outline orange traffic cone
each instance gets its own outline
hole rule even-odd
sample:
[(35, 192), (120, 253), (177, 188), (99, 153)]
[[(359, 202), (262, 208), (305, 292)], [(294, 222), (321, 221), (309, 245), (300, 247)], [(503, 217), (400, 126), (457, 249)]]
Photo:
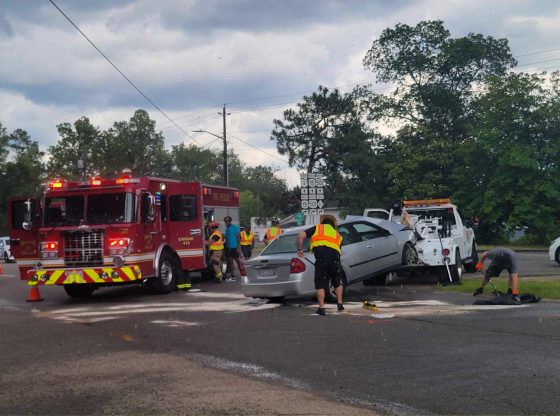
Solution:
[(0, 274), (1, 274), (5, 273), (3, 271), (2, 265), (0, 262)]
[(44, 300), (40, 295), (39, 288), (36, 286), (30, 286), (30, 288), (28, 298), (26, 301), (29, 302), (35, 302)]

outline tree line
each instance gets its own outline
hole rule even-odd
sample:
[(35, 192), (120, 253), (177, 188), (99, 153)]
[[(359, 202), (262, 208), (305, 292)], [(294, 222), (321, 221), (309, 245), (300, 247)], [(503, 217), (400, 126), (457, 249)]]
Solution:
[[(49, 147), (46, 152), (41, 151), (37, 142), (24, 130), (18, 129), (9, 134), (0, 122), (0, 179), (3, 185), (0, 189), (0, 201), (1, 231), (4, 235), (7, 230), (7, 199), (17, 196), (40, 196), (47, 182), (55, 178), (70, 180), (97, 177), (118, 177), (125, 169), (136, 175), (146, 175), (177, 179), (184, 181), (199, 181), (206, 184), (223, 185), (223, 153), (219, 151), (182, 143), (166, 151), (163, 133), (156, 131), (156, 124), (145, 110), (138, 109), (129, 120), (116, 122), (108, 130), (101, 130), (93, 125), (87, 117), (82, 117), (73, 123), (64, 123), (57, 125), (59, 138), (57, 143)], [(286, 181), (275, 176), (273, 168), (266, 166), (251, 167), (243, 163), (236, 152), (231, 149), (228, 154), (229, 183), (240, 190), (241, 224), (249, 224), (251, 216), (284, 216), (296, 209), (298, 196), (287, 187)]]
[[(442, 21), (423, 21), (413, 26), (402, 24), (384, 30), (364, 56), (363, 67), (373, 73), (376, 82), (390, 85), (388, 92), (380, 93), (372, 85), (358, 86), (347, 94), (321, 86), (272, 122), (271, 140), (275, 142), (279, 153), (288, 157), (290, 165), (306, 171), (324, 173), (328, 184), (327, 196), (351, 213), (361, 213), (364, 207), (389, 207), (395, 200), (450, 197), (467, 217), (476, 216), (480, 220), (477, 234), (478, 242), (493, 243), (502, 242), (514, 227), (526, 227), (527, 243), (547, 243), (560, 233), (559, 197), (560, 183), (560, 74), (532, 74), (514, 71), (517, 62), (512, 55), (507, 40), (473, 33), (453, 39)], [(1, 227), (6, 228), (6, 200), (13, 195), (39, 195), (47, 178), (77, 179), (80, 175), (114, 177), (127, 168), (134, 173), (219, 184), (223, 182), (222, 153), (194, 145), (179, 144), (166, 151), (164, 137), (146, 111), (138, 109), (129, 120), (115, 122), (111, 128), (103, 131), (92, 125), (87, 117), (58, 125), (59, 140), (44, 153), (26, 131), (19, 129), (9, 134), (0, 123), (0, 203)], [(291, 189), (266, 166), (249, 167), (242, 163), (236, 153), (230, 150), (228, 157), (230, 184), (241, 190), (241, 222), (247, 224), (251, 216), (285, 216), (298, 211), (299, 188)], [(86, 162), (80, 168), (76, 162), (81, 159)]]
[(361, 213), (364, 207), (389, 207), (395, 200), (449, 197), (459, 205), (464, 216), (476, 216), (480, 221), (477, 234), (479, 242), (496, 243), (504, 241), (514, 227), (526, 227), (526, 242), (531, 243), (546, 243), (560, 234), (560, 99), (560, 77), (558, 72), (534, 74), (513, 71), (517, 63), (510, 51), (507, 40), (473, 33), (453, 39), (442, 21), (423, 21), (414, 26), (401, 24), (385, 29), (373, 43), (363, 59), (363, 67), (372, 72), (377, 82), (390, 84), (390, 91), (382, 94), (376, 92), (372, 85), (360, 86), (346, 94), (320, 86), (316, 92), (302, 100), (296, 107), (284, 111), (282, 119), (275, 119), (271, 140), (275, 141), (280, 154), (287, 155), (291, 164), (309, 172), (322, 172), (327, 178), (329, 198), (338, 200), (351, 213)]

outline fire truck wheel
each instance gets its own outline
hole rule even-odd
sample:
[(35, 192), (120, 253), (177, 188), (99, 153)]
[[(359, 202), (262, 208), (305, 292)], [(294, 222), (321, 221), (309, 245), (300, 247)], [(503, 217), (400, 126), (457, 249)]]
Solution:
[(175, 288), (178, 275), (179, 275), (179, 269), (175, 260), (173, 256), (168, 253), (164, 252), (161, 256), (158, 269), (158, 277), (153, 278), (152, 281), (153, 281), (152, 286), (158, 293), (165, 294), (171, 292)]
[(71, 284), (67, 285), (63, 285), (66, 292), (71, 298), (80, 299), (88, 298), (93, 293), (94, 289), (93, 285), (81, 284)]

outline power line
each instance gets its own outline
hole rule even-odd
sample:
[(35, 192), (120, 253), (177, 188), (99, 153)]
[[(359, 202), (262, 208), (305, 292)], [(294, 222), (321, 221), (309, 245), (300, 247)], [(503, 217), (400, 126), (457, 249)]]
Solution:
[(122, 77), (140, 93), (148, 102), (176, 127), (188, 137), (196, 143), (200, 145), (194, 138), (185, 131), (172, 119), (158, 106), (143, 92), (110, 60), (85, 34), (59, 7), (55, 4), (53, 0), (49, 0), (50, 2), (75, 28), (116, 70), (120, 73)]
[(540, 61), (528, 63), (520, 65), (517, 65), (517, 67), (527, 66), (537, 64), (551, 62), (560, 60), (560, 58), (554, 58), (556, 59), (552, 59)]
[(230, 133), (229, 136), (234, 138), (251, 147), (267, 155), (277, 159), (289, 165), (289, 162), (283, 159), (261, 149), (251, 144), (240, 138), (235, 136)]
[(545, 53), (549, 52), (556, 51), (560, 50), (560, 48), (553, 48), (555, 49), (551, 49), (542, 51), (532, 52), (524, 54), (514, 56), (514, 58), (528, 56)]

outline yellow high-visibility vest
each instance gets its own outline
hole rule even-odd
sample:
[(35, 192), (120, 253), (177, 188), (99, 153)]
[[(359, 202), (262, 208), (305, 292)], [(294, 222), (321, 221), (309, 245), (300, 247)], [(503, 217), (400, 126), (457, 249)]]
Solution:
[(266, 235), (266, 237), (269, 242), (282, 233), (282, 230), (278, 227), (271, 227), (267, 230)]
[[(215, 251), (224, 250), (223, 237), (220, 231), (216, 230), (210, 235), (209, 240), (211, 240), (209, 247), (210, 250)], [(219, 239), (215, 241), (211, 239), (215, 236), (219, 236)]]
[(342, 242), (342, 236), (338, 233), (336, 229), (329, 224), (317, 224), (315, 232), (311, 238), (310, 250), (313, 251), (315, 247), (324, 246), (332, 248), (341, 253), (340, 247)]
[(240, 232), (240, 244), (244, 246), (248, 246), (253, 244), (254, 234), (251, 230), (248, 235), (247, 232), (245, 230)]

